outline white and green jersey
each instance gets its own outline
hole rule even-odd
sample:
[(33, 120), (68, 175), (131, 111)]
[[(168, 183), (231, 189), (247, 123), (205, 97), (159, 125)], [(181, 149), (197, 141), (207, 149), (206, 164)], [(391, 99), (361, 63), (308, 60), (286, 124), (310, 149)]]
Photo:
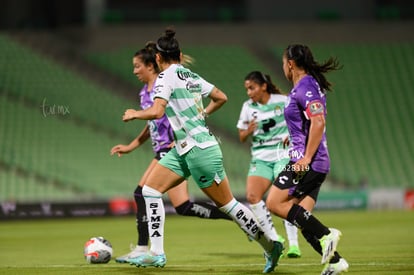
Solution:
[(244, 102), (236, 128), (247, 131), (249, 123), (254, 119), (257, 123), (257, 127), (252, 136), (252, 141), (251, 152), (253, 160), (259, 160), (273, 162), (286, 158), (288, 158), (288, 149), (283, 148), (283, 140), (289, 135), (284, 116), (284, 109), (286, 100), (286, 96), (278, 94), (271, 94), (269, 100), (265, 105), (255, 102), (250, 99)]
[(160, 73), (155, 84), (155, 97), (163, 98), (168, 102), (166, 109), (166, 114), (174, 132), (174, 137), (178, 154), (182, 155), (187, 152), (193, 147), (206, 148), (217, 144), (216, 138), (211, 134), (206, 126), (203, 112), (204, 108), (203, 106), (202, 97), (208, 97), (215, 86), (206, 81), (197, 74), (192, 72), (188, 69), (178, 64), (173, 64), (168, 68)]

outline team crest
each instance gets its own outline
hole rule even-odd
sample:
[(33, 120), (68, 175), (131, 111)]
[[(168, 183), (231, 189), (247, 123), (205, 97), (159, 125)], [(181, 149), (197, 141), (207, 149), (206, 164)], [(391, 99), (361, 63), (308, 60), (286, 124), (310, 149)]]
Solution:
[(279, 116), (282, 115), (282, 110), (280, 106), (276, 106), (275, 111), (274, 110), (275, 115)]

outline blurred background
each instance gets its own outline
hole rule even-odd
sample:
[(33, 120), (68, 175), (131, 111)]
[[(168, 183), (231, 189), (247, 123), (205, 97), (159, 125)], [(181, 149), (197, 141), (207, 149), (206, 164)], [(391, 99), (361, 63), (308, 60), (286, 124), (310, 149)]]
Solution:
[[(110, 149), (117, 144), (127, 144), (139, 134), (145, 123), (141, 121), (123, 123), (121, 117), (126, 108), (138, 108), (138, 93), (142, 85), (132, 73), (132, 56), (150, 40), (156, 40), (169, 25), (175, 26), (182, 51), (196, 59), (190, 68), (224, 91), (229, 97), (228, 103), (218, 112), (208, 118), (208, 123), (221, 142), (226, 168), (235, 196), (244, 200), (245, 183), (250, 157), (249, 144), (240, 144), (236, 125), (242, 104), (247, 98), (243, 84), (245, 75), (254, 70), (261, 70), (271, 75), (273, 81), (287, 93), (291, 87), (284, 77), (281, 62), (282, 51), (290, 43), (308, 44), (319, 62), (336, 55), (344, 68), (326, 75), (334, 85), (334, 91), (328, 95), (327, 136), (333, 168), (323, 186), (318, 204), (319, 209), (374, 208), (414, 208), (414, 141), (414, 94), (414, 4), (408, 0), (323, 0), (317, 1), (227, 0), (197, 1), (71, 0), (1, 0), (0, 5), (0, 219), (57, 216), (120, 215), (133, 213), (133, 190), (153, 156), (150, 143), (121, 158), (110, 156)], [(190, 180), (190, 196), (199, 199), (207, 199)]]

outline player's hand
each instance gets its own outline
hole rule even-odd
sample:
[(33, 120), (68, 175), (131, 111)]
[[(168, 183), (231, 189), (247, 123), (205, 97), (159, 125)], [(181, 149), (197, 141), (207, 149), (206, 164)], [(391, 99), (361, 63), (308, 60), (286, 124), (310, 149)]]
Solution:
[(136, 118), (135, 115), (137, 111), (133, 109), (127, 109), (124, 113), (123, 117), (122, 118), (124, 122), (127, 122)]
[(257, 128), (257, 123), (255, 119), (254, 119), (250, 121), (248, 127), (247, 132), (248, 130), (249, 135), (253, 133)]
[(306, 158), (301, 158), (303, 159), (299, 159), (294, 165), (293, 163), (293, 171), (295, 171), (297, 173), (306, 172), (310, 170), (310, 165), (309, 167), (310, 162), (311, 161)]
[(119, 158), (120, 156), (121, 158), (122, 154), (126, 154), (130, 152), (131, 151), (129, 147), (130, 146), (120, 144), (115, 146), (111, 149), (110, 154), (112, 155), (117, 154)]
[(289, 147), (290, 144), (289, 137), (288, 135), (283, 141), (283, 148), (285, 148)]

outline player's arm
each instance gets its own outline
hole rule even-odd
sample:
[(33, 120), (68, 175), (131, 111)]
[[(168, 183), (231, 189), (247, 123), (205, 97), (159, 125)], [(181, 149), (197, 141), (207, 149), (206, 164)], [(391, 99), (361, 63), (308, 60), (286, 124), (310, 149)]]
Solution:
[(146, 125), (144, 128), (136, 138), (128, 145), (131, 150), (131, 151), (137, 148), (147, 141), (150, 137), (150, 132), (148, 124), (146, 124)]
[(309, 165), (321, 142), (325, 128), (325, 124), (326, 124), (324, 115), (325, 111), (323, 104), (319, 101), (314, 101), (309, 103), (306, 109), (306, 115), (310, 122), (310, 127), (304, 157), (298, 161), (295, 165), (295, 169), (298, 169), (298, 171), (303, 171), (307, 170)]
[(125, 145), (119, 144), (115, 146), (111, 149), (111, 155), (113, 155), (116, 153), (121, 158), (122, 154), (126, 154), (134, 150), (140, 146), (147, 140), (149, 139), (150, 135), (149, 127), (147, 124), (144, 128), (136, 138), (129, 143), (131, 144)]
[(239, 138), (241, 142), (245, 142), (249, 136), (253, 134), (257, 127), (257, 122), (254, 120), (245, 123), (248, 123), (248, 128), (246, 129), (240, 129), (239, 127)]
[(325, 127), (325, 120), (324, 115), (320, 114), (322, 115), (312, 116), (310, 119), (310, 126), (308, 140), (305, 151), (304, 158), (308, 163), (309, 164), (310, 163), (320, 144), (323, 136), (323, 134)]
[(283, 140), (283, 148), (285, 148), (289, 147), (290, 142), (289, 137), (290, 136), (286, 136)]
[(221, 106), (227, 102), (227, 98), (226, 94), (219, 89), (215, 87), (214, 87), (212, 91), (209, 95), (210, 100), (211, 99), (209, 103), (205, 109), (205, 113), (208, 115), (212, 114), (214, 112), (220, 108)]
[(136, 119), (145, 120), (157, 119), (162, 117), (164, 115), (167, 102), (165, 99), (161, 98), (155, 98), (152, 106), (146, 109), (142, 110), (127, 109), (124, 114), (122, 119), (125, 122)]

